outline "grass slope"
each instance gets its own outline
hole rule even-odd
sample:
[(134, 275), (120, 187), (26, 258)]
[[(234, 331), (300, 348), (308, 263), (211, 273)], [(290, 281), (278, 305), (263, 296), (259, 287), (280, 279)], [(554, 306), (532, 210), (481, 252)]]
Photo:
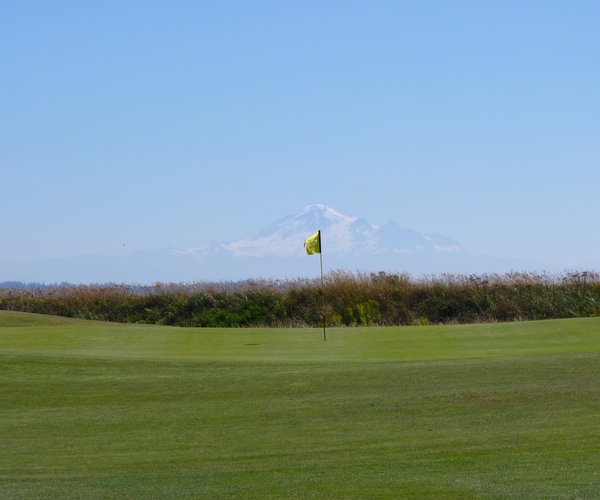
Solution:
[(259, 329), (237, 330), (186, 329), (91, 322), (0, 311), (0, 498), (164, 498), (231, 497), (366, 498), (370, 497), (503, 498), (597, 498), (600, 486), (600, 318), (488, 325), (329, 330), (326, 344), (319, 329)]

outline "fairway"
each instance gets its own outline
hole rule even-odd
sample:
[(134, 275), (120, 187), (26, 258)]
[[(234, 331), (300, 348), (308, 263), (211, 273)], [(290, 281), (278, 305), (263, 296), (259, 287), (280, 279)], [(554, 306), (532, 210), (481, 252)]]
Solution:
[(486, 325), (328, 329), (326, 343), (319, 329), (207, 329), (115, 324), (0, 311), (0, 498), (395, 498), (600, 498), (600, 318)]

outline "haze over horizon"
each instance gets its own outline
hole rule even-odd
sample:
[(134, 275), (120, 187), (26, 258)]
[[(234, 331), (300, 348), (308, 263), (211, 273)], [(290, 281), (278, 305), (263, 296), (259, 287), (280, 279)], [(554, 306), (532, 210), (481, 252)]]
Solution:
[[(381, 226), (392, 220), (419, 233), (440, 233), (457, 240), (468, 253), (549, 264), (564, 269), (599, 266), (600, 156), (600, 3), (584, 1), (576, 4), (513, 1), (416, 3), (306, 2), (299, 4), (267, 1), (218, 3), (156, 2), (49, 3), (26, 1), (0, 4), (0, 69), (4, 78), (0, 98), (0, 210), (4, 215), (0, 240), (0, 263), (44, 261), (87, 255), (123, 259), (138, 252), (192, 248), (204, 242), (231, 242), (250, 237), (274, 220), (318, 202)], [(9, 276), (0, 265), (0, 282)]]
[(251, 236), (224, 242), (206, 241), (189, 248), (165, 248), (149, 251), (139, 251), (119, 256), (86, 255), (0, 264), (0, 283), (68, 283), (75, 284), (126, 283), (133, 284), (217, 282), (262, 279), (285, 280), (316, 277), (319, 273), (318, 261), (308, 257), (304, 248), (304, 242), (318, 227), (321, 231), (322, 251), (326, 263), (325, 272), (335, 271), (403, 273), (418, 278), (444, 274), (479, 275), (519, 272), (549, 273), (557, 275), (592, 268), (573, 269), (557, 267), (548, 263), (478, 254), (465, 250), (459, 242), (446, 235), (435, 233), (421, 233), (390, 220), (384, 225), (373, 224), (364, 218), (342, 213), (324, 204), (308, 205), (297, 213), (280, 217)]

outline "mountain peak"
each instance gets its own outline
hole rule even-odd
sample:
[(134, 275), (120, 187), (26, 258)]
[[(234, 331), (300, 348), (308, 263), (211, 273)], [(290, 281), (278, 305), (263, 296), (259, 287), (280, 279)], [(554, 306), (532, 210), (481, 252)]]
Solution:
[(325, 204), (311, 204), (296, 214), (286, 216), (276, 221), (252, 237), (227, 243), (221, 246), (235, 257), (256, 257), (273, 256), (282, 257), (299, 256), (304, 253), (303, 244), (304, 240), (318, 229), (322, 230), (322, 239), (324, 251), (330, 254), (359, 256), (384, 253), (409, 255), (423, 253), (453, 252), (460, 250), (460, 245), (449, 238), (439, 235), (426, 235), (409, 228), (401, 227), (392, 220), (382, 227), (372, 224), (363, 218), (346, 215)]
[(326, 220), (333, 222), (338, 222), (351, 223), (358, 219), (357, 218), (344, 214), (325, 204), (313, 204), (307, 206), (294, 217), (300, 218), (315, 215), (320, 216)]

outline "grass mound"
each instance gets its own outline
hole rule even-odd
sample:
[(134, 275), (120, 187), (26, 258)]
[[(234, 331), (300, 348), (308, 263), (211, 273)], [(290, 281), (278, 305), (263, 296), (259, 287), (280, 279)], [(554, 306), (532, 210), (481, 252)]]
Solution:
[(301, 498), (434, 497), (438, 498), (515, 497), (594, 498), (600, 489), (597, 431), (600, 426), (600, 319), (589, 319), (447, 327), (366, 328), (330, 330), (325, 344), (318, 329), (205, 330), (92, 322), (0, 312), (0, 498), (296, 497)]
[(43, 327), (67, 325), (80, 324), (86, 324), (86, 322), (70, 318), (40, 314), (36, 314), (11, 311), (0, 311), (0, 328), (17, 327), (29, 327), (34, 326)]

